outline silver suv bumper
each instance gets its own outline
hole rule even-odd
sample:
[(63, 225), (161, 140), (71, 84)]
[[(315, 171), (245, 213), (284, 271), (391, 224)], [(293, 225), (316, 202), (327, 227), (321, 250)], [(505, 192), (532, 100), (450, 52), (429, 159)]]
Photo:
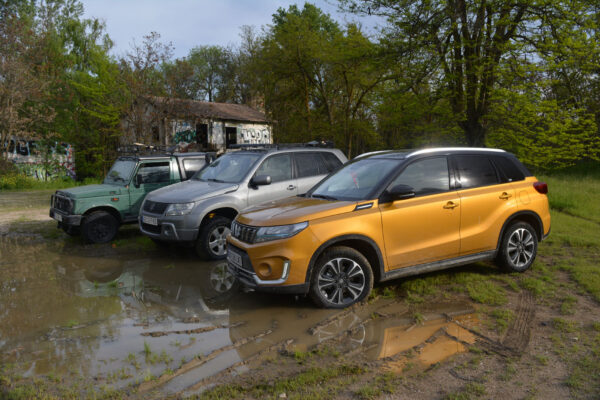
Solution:
[[(184, 220), (168, 219), (161, 215), (158, 215), (142, 212), (138, 219), (139, 230), (145, 235), (158, 240), (174, 242), (187, 242), (196, 241), (198, 234), (198, 229), (186, 229), (182, 227)], [(144, 222), (144, 216), (148, 217), (152, 219), (156, 219), (156, 225), (150, 223)]]

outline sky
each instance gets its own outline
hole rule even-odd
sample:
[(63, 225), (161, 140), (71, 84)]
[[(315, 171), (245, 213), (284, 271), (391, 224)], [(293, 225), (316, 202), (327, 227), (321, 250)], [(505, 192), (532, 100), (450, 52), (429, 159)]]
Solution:
[[(305, 1), (280, 0), (83, 0), (85, 18), (95, 17), (105, 21), (107, 32), (115, 44), (113, 54), (119, 56), (128, 51), (132, 42), (141, 43), (143, 36), (153, 31), (159, 32), (164, 43), (171, 42), (174, 47), (174, 56), (178, 58), (186, 56), (193, 47), (200, 45), (220, 45), (225, 46), (239, 43), (240, 26), (249, 25), (259, 28), (272, 22), (272, 15), (280, 7), (286, 8), (292, 4), (303, 5)], [(355, 21), (362, 23), (366, 33), (374, 33), (379, 21), (374, 17), (360, 17), (339, 12), (336, 0), (315, 0), (311, 2), (341, 23)]]

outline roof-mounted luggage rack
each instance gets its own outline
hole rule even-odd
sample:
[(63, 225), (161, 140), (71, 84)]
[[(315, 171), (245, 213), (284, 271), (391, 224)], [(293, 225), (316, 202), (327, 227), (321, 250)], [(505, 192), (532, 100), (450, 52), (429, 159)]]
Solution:
[(331, 141), (312, 141), (307, 143), (291, 143), (269, 144), (234, 144), (229, 146), (228, 149), (235, 150), (259, 150), (276, 149), (299, 148), (315, 147), (322, 148), (333, 148), (335, 144)]
[(158, 156), (162, 155), (169, 156), (173, 155), (174, 151), (176, 147), (174, 146), (168, 147), (164, 145), (147, 145), (138, 143), (134, 143), (117, 147), (117, 151), (120, 156), (148, 156), (153, 155)]

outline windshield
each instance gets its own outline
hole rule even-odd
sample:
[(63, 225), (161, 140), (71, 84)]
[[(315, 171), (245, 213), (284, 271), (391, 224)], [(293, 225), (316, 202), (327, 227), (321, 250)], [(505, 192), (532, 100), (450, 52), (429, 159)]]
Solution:
[(310, 197), (321, 198), (332, 200), (345, 200), (356, 201), (366, 199), (373, 195), (373, 192), (391, 172), (399, 166), (398, 160), (386, 159), (363, 159), (346, 165), (337, 172), (327, 178), (323, 181), (310, 192)]
[(136, 165), (136, 161), (130, 160), (117, 160), (113, 165), (103, 181), (104, 184), (110, 184), (125, 185), (129, 183), (131, 176)]
[(222, 156), (205, 168), (197, 172), (191, 179), (202, 181), (208, 181), (230, 183), (238, 183), (247, 175), (249, 171), (262, 155), (263, 154), (235, 153), (230, 153)]

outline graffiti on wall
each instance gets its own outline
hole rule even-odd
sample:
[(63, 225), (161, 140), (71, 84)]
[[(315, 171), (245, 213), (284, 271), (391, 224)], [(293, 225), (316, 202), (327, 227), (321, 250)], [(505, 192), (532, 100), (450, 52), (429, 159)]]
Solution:
[(261, 128), (241, 128), (240, 133), (241, 143), (248, 144), (256, 144), (271, 143), (269, 129), (265, 127)]
[(74, 149), (72, 145), (65, 143), (56, 143), (50, 150), (51, 153), (50, 158), (45, 161), (36, 145), (36, 142), (31, 140), (11, 139), (4, 147), (4, 151), (6, 158), (12, 161), (21, 170), (27, 175), (40, 180), (68, 177), (75, 179), (76, 177), (74, 157)]
[(184, 143), (191, 143), (196, 141), (196, 133), (191, 124), (187, 121), (176, 121), (174, 124), (174, 133), (173, 140), (175, 144)]

